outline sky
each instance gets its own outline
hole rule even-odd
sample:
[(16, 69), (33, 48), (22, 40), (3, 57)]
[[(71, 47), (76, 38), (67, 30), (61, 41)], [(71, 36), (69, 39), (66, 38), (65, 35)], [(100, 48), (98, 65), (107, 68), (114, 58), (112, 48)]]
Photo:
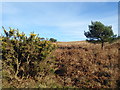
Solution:
[(84, 31), (88, 31), (88, 25), (92, 24), (91, 23), (91, 21), (99, 21), (108, 26), (112, 25), (112, 28), (114, 32), (114, 34), (118, 34), (118, 3), (116, 2), (3, 2), (2, 5), (2, 14), (2, 27), (3, 25), (6, 29), (10, 29), (8, 28), (11, 27), (15, 29), (19, 29), (20, 32), (25, 32), (28, 36), (29, 34), (29, 33), (34, 31), (37, 35), (38, 33), (40, 37), (49, 38), (54, 38), (58, 40), (59, 41), (78, 41), (85, 40), (86, 38), (84, 34)]

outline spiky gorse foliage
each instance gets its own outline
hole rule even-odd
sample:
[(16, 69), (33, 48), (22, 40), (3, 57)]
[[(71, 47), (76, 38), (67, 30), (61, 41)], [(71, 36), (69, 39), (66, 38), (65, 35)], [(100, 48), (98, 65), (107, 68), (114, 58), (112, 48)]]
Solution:
[[(13, 78), (19, 79), (22, 78), (35, 77), (40, 71), (40, 65), (39, 67), (40, 62), (46, 58), (48, 54), (50, 54), (53, 49), (55, 49), (56, 46), (51, 43), (51, 42), (44, 39), (41, 39), (37, 34), (31, 33), (30, 32), (30, 36), (26, 36), (24, 32), (21, 33), (17, 30), (9, 28), (11, 29), (8, 31), (6, 31), (3, 27), (4, 32), (4, 36), (3, 34), (1, 38), (2, 40), (2, 56), (3, 64), (3, 68), (8, 68), (10, 72), (8, 72), (9, 76), (14, 76)], [(3, 73), (4, 75), (4, 72)]]

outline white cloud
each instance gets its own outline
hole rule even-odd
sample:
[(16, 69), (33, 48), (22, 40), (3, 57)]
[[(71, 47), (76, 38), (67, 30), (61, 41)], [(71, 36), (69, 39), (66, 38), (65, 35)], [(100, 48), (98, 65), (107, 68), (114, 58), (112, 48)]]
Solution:
[[(84, 31), (88, 31), (88, 25), (91, 24), (91, 20), (94, 21), (100, 21), (106, 25), (112, 25), (113, 27), (114, 32), (117, 33), (117, 26), (118, 28), (117, 19), (118, 21), (117, 16), (118, 15), (114, 15), (114, 12), (109, 12), (110, 16), (102, 18), (98, 18), (96, 13), (96, 17), (91, 16), (90, 18), (89, 13), (89, 12), (87, 13), (85, 12), (84, 16), (82, 12), (84, 10), (81, 5), (79, 9), (75, 9), (75, 8), (69, 10), (64, 8), (62, 9), (53, 9), (56, 7), (52, 6), (47, 6), (47, 9), (45, 5), (44, 5), (40, 7), (42, 9), (36, 9), (37, 13), (33, 10), (36, 10), (33, 8), (37, 8), (37, 4), (36, 6), (32, 6), (32, 10), (30, 11), (31, 13), (26, 13), (26, 15), (23, 13), (27, 10), (22, 7), (18, 8), (13, 7), (15, 6), (10, 5), (9, 8), (7, 5), (5, 8), (6, 11), (4, 13), (9, 16), (4, 17), (4, 22), (3, 20), (4, 25), (13, 25), (17, 27), (24, 27), (24, 30), (26, 30), (25, 26), (26, 27), (28, 27), (27, 30), (30, 27), (34, 27), (35, 29), (37, 25), (38, 34), (39, 33), (41, 34), (41, 30), (44, 32), (42, 34), (48, 36), (46, 35), (50, 36), (50, 35), (55, 33), (54, 37), (55, 36), (60, 37), (67, 39), (65, 38), (68, 37), (68, 41), (70, 36), (71, 39), (70, 40), (73, 39), (79, 40), (79, 38), (85, 39), (86, 37), (84, 35)], [(52, 28), (56, 28), (57, 31), (53, 30), (52, 29)], [(30, 14), (32, 13), (31, 11), (33, 11), (36, 13)], [(50, 9), (49, 11), (49, 7), (53, 7)], [(78, 14), (78, 10), (80, 15), (76, 15)], [(40, 29), (42, 28), (40, 27), (44, 27), (44, 29)], [(101, 13), (102, 17), (104, 16)], [(23, 10), (23, 11), (21, 10), (22, 8)]]
[(2, 13), (5, 14), (11, 15), (16, 14), (18, 14), (22, 11), (20, 9), (15, 7), (11, 4), (2, 3), (2, 9), (3, 9)]

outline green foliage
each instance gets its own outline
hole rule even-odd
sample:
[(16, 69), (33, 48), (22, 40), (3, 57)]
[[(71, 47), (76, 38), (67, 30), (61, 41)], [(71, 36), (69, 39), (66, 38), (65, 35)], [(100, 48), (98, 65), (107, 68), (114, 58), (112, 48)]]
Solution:
[(57, 42), (57, 39), (52, 38), (51, 37), (49, 41), (53, 42)]
[(41, 39), (37, 34), (31, 33), (30, 32), (30, 36), (27, 37), (23, 32), (21, 33), (17, 30), (9, 28), (11, 29), (8, 31), (4, 29), (4, 27), (3, 26), (4, 33), (1, 38), (2, 40), (2, 53), (3, 65), (3, 69), (5, 68), (9, 68), (9, 75), (14, 76), (14, 78), (18, 79), (23, 78), (34, 77), (39, 74), (37, 73), (40, 72), (40, 65), (39, 67), (40, 62), (44, 60), (47, 57), (48, 53), (49, 55), (54, 48), (55, 50), (55, 45), (54, 45), (49, 41)]
[(90, 39), (86, 41), (95, 42), (93, 43), (98, 42), (102, 43), (102, 48), (105, 41), (106, 42), (112, 41), (113, 38), (114, 40), (114, 34), (112, 30), (112, 26), (106, 26), (100, 22), (96, 21), (97, 22), (91, 22), (91, 25), (89, 25), (89, 31), (88, 32), (84, 32), (84, 35), (88, 38)]

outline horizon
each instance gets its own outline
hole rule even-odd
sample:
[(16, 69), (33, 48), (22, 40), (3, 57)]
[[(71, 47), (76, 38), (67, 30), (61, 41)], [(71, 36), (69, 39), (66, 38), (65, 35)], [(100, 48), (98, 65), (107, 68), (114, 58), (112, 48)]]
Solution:
[(88, 25), (92, 24), (91, 23), (91, 21), (99, 21), (105, 25), (109, 26), (112, 25), (112, 29), (114, 33), (118, 35), (118, 2), (31, 2), (33, 3), (29, 2), (5, 2), (3, 3), (2, 4), (2, 10), (3, 8), (2, 16), (3, 26), (8, 30), (9, 27), (16, 29), (18, 28), (20, 32), (23, 32), (28, 35), (31, 32), (33, 32), (40, 35), (40, 37), (49, 38), (53, 38), (57, 39), (57, 41), (61, 42), (80, 41), (86, 40), (86, 38), (84, 34), (84, 31), (88, 31)]

